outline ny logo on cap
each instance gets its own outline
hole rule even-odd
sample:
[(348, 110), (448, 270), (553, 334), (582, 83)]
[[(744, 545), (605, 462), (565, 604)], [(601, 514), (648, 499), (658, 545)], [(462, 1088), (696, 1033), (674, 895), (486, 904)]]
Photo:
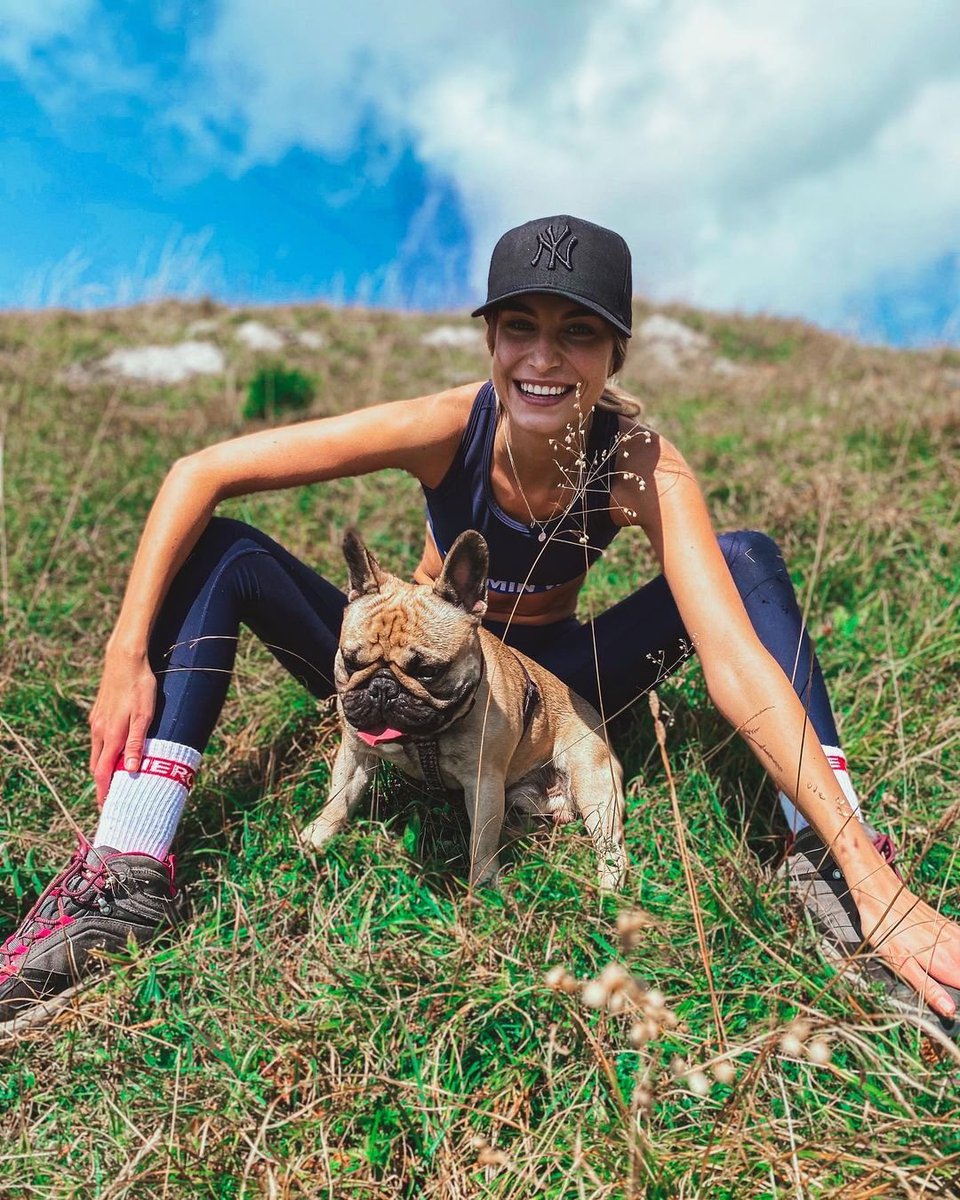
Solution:
[[(572, 271), (571, 253), (578, 240), (570, 231), (569, 225), (565, 225), (559, 235), (555, 234), (552, 223), (538, 234), (536, 253), (530, 264), (535, 267), (539, 262), (544, 251), (550, 256), (545, 264), (546, 269), (551, 270), (555, 269), (558, 260), (567, 269)], [(562, 249), (564, 241), (569, 238), (564, 253)]]

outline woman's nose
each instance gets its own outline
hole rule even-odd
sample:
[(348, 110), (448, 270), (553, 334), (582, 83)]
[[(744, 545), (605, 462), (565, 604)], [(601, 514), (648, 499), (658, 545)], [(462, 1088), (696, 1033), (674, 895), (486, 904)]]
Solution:
[(532, 366), (541, 371), (545, 371), (558, 364), (560, 355), (554, 338), (547, 334), (543, 334), (535, 340), (530, 352), (530, 361)]

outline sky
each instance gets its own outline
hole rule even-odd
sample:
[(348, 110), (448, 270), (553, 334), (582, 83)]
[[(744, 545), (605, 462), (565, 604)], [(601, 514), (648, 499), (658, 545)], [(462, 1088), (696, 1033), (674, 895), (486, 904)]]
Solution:
[(634, 291), (655, 303), (680, 302), (711, 309), (801, 316), (827, 328), (894, 345), (960, 344), (960, 9), (958, 0), (598, 0), (406, 0), (403, 5), (376, 0), (136, 0), (0, 0), (0, 307), (97, 307), (174, 295), (247, 303), (315, 300), (461, 312), (482, 301), (490, 249), (504, 229), (536, 217), (568, 212), (618, 229), (634, 251)]

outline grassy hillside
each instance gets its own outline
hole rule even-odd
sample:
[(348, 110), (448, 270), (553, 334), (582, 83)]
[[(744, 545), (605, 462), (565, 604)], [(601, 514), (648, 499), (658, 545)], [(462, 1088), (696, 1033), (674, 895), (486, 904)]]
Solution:
[[(696, 664), (662, 690), (669, 760), (686, 826), (722, 1028), (711, 1006), (663, 767), (646, 708), (619, 720), (613, 733), (628, 774), (630, 879), (623, 897), (597, 895), (591, 851), (579, 827), (517, 838), (500, 892), (466, 896), (463, 814), (386, 777), (368, 808), (324, 858), (306, 859), (293, 834), (320, 807), (336, 742), (335, 724), (250, 639), (240, 649), (237, 684), (193, 795), (177, 848), (190, 908), (177, 937), (132, 958), (51, 1026), (0, 1047), (0, 1197), (565, 1197), (960, 1196), (960, 1141), (955, 1062), (939, 1045), (885, 1014), (879, 998), (854, 994), (821, 963), (772, 869), (782, 846), (770, 784), (708, 705)], [(871, 350), (797, 324), (672, 311), (711, 341), (672, 366), (637, 345), (622, 382), (644, 397), (651, 423), (678, 442), (702, 478), (718, 527), (765, 529), (781, 542), (809, 611), (855, 777), (872, 818), (904, 844), (907, 875), (954, 915), (960, 908), (957, 654), (960, 355)], [(276, 358), (316, 379), (315, 416), (485, 376), (480, 346), (424, 346), (440, 319), (305, 307), (252, 312), (170, 304), (116, 312), (0, 316), (0, 781), (0, 919), (6, 932), (72, 848), (74, 822), (90, 833), (95, 817), (84, 723), (97, 686), (100, 657), (147, 508), (173, 458), (239, 431), (246, 384), (263, 359), (236, 340), (236, 328), (253, 315), (287, 337)], [(223, 510), (259, 525), (342, 583), (339, 535), (351, 523), (398, 574), (413, 568), (424, 524), (415, 485), (392, 474), (232, 502)], [(95, 365), (116, 347), (175, 343), (192, 335), (224, 349), (226, 373), (161, 387), (115, 380)], [(665, 999), (638, 1043), (634, 1016), (589, 1007), (593, 991), (547, 984), (551, 966), (587, 982), (619, 963)], [(620, 536), (584, 593), (584, 613), (625, 594), (651, 570), (639, 538)]]

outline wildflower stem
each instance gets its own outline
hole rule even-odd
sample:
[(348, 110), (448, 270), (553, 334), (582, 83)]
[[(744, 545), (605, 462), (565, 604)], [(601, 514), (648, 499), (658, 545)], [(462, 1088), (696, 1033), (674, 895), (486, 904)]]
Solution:
[(659, 698), (655, 690), (651, 690), (649, 697), (650, 710), (654, 720), (655, 732), (668, 784), (680, 855), (698, 937), (698, 942), (705, 973), (720, 1049), (724, 1051), (727, 1045), (726, 1033), (713, 980), (710, 958), (699, 900), (674, 780), (666, 748), (666, 731), (660, 716)]

